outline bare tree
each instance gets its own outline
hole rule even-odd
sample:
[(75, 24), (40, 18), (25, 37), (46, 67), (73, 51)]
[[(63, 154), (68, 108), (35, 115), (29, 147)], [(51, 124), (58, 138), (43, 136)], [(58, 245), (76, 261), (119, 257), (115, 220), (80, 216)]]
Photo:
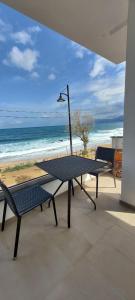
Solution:
[(72, 128), (73, 134), (79, 137), (83, 143), (84, 151), (83, 149), (83, 154), (87, 154), (87, 147), (89, 140), (89, 134), (90, 130), (93, 126), (93, 117), (89, 114), (91, 113), (81, 113), (80, 111), (76, 111), (78, 112), (73, 113), (72, 118)]

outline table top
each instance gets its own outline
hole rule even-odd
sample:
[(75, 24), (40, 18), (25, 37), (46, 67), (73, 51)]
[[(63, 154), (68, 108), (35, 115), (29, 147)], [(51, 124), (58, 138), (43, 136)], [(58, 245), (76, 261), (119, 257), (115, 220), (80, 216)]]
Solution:
[(64, 182), (80, 176), (84, 174), (94, 172), (94, 171), (108, 166), (107, 163), (102, 162), (77, 156), (71, 155), (72, 156), (68, 156), (60, 158), (53, 159), (48, 161), (44, 161), (39, 163), (36, 163), (37, 166), (55, 177), (60, 180)]

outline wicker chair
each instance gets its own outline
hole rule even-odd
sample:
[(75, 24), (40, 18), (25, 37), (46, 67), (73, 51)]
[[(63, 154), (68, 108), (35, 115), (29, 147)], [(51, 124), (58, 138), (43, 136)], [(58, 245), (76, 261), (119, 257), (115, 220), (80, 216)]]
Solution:
[(40, 186), (36, 185), (32, 187), (28, 188), (12, 193), (2, 181), (0, 179), (0, 186), (4, 194), (5, 201), (4, 203), (3, 216), (1, 230), (4, 231), (6, 215), (7, 205), (8, 204), (10, 208), (16, 217), (17, 219), (16, 235), (15, 240), (14, 251), (13, 258), (15, 259), (17, 256), (19, 238), (21, 222), (22, 216), (37, 207), (40, 206), (42, 212), (42, 204), (51, 199), (52, 200), (54, 213), (55, 218), (56, 226), (58, 225), (56, 209), (55, 204), (54, 196), (43, 189)]

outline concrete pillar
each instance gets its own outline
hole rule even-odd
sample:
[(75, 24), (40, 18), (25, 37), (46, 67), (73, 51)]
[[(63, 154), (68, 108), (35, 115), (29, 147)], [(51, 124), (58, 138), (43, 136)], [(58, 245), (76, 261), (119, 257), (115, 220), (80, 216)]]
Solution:
[(128, 29), (127, 48), (127, 57), (126, 62), (127, 60), (126, 74), (125, 97), (124, 128), (123, 161), (123, 170), (122, 191), (121, 200), (131, 205), (135, 206), (135, 0), (130, 0), (129, 3)]

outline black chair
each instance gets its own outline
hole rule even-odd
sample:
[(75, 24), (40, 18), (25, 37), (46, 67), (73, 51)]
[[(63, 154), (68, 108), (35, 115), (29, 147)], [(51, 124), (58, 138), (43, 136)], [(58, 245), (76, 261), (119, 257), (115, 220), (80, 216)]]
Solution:
[(4, 194), (5, 202), (4, 204), (3, 215), (1, 230), (4, 231), (7, 206), (7, 203), (17, 219), (16, 235), (14, 249), (14, 253), (13, 258), (15, 259), (17, 256), (19, 238), (21, 222), (21, 219), (23, 215), (29, 212), (33, 209), (39, 206), (41, 207), (41, 212), (42, 210), (42, 204), (51, 199), (52, 200), (54, 213), (55, 218), (56, 226), (58, 225), (56, 209), (55, 204), (54, 196), (43, 189), (39, 186), (37, 185), (12, 193), (2, 181), (0, 179), (0, 186)]
[[(98, 196), (98, 190), (99, 176), (100, 174), (109, 173), (107, 172), (111, 173), (114, 180), (114, 185), (116, 189), (116, 181), (114, 171), (115, 152), (115, 149), (111, 148), (103, 147), (97, 147), (95, 158), (95, 160), (100, 160), (108, 163), (108, 166), (105, 167), (97, 170), (88, 174), (92, 175), (96, 177), (96, 199)], [(82, 176), (81, 178), (81, 184), (82, 182)]]

